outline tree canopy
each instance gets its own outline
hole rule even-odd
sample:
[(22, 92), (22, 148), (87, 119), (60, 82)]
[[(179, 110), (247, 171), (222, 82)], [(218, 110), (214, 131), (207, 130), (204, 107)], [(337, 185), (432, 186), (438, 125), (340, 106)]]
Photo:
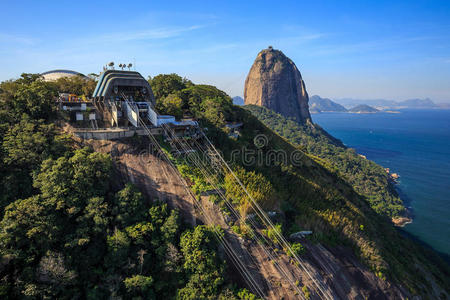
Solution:
[(97, 82), (92, 78), (88, 77), (88, 78), (80, 76), (73, 76), (69, 77), (62, 77), (51, 83), (55, 85), (58, 92), (63, 93), (69, 93), (79, 95), (84, 95), (90, 98), (95, 89)]
[[(58, 91), (79, 94), (90, 94), (96, 82), (79, 77), (62, 78), (54, 82), (43, 82), (38, 74), (24, 74), (18, 79), (0, 83), (0, 182), (2, 193), (0, 197), (0, 297), (9, 299), (26, 298), (132, 298), (155, 299), (168, 298), (191, 299), (235, 299), (238, 290), (231, 286), (231, 281), (225, 273), (226, 263), (218, 257), (218, 247), (212, 230), (204, 226), (189, 229), (180, 219), (178, 211), (169, 209), (167, 205), (146, 197), (132, 183), (126, 183), (118, 190), (113, 177), (113, 163), (109, 155), (96, 152), (88, 148), (75, 148), (70, 136), (62, 134), (53, 122), (55, 116), (54, 101)], [(179, 89), (189, 88), (193, 84), (175, 74), (158, 76), (154, 79), (156, 95), (164, 95), (162, 108), (179, 117), (186, 102)], [(193, 252), (202, 256), (192, 256)]]
[[(55, 112), (53, 100), (61, 90), (77, 93), (87, 93), (92, 87), (92, 82), (78, 79), (44, 83), (37, 74), (23, 74), (21, 78), (0, 83), (0, 249), (0, 297), (6, 299), (35, 298), (212, 299), (256, 299), (248, 290), (239, 290), (229, 274), (214, 228), (202, 225), (190, 227), (181, 220), (179, 212), (156, 200), (146, 196), (132, 183), (119, 181), (113, 176), (116, 165), (109, 155), (78, 146), (54, 124)], [(236, 149), (251, 149), (265, 156), (269, 150), (302, 151), (300, 164), (294, 165), (276, 159), (270, 166), (244, 163), (238, 159), (232, 163), (237, 175), (255, 200), (266, 209), (277, 210), (276, 229), (265, 231), (269, 240), (275, 243), (277, 234), (292, 232), (304, 228), (314, 232), (310, 239), (332, 247), (337, 245), (351, 248), (381, 278), (393, 278), (419, 294), (428, 288), (428, 274), (446, 286), (448, 269), (433, 253), (398, 235), (383, 215), (394, 215), (402, 209), (395, 193), (387, 189), (386, 175), (381, 167), (361, 158), (351, 149), (346, 148), (318, 127), (300, 127), (261, 108), (250, 108), (262, 123), (247, 110), (232, 106), (231, 97), (213, 86), (197, 85), (175, 74), (157, 76), (151, 80), (161, 109), (179, 116), (186, 112), (193, 114), (207, 130), (209, 136), (227, 158)], [(229, 199), (245, 213), (250, 211), (249, 200), (236, 185), (229, 173), (221, 186)], [(200, 170), (178, 162), (179, 171), (191, 181), (193, 190), (199, 194), (212, 188)], [(232, 121), (243, 122), (238, 139), (229, 139), (225, 123)], [(255, 150), (254, 135), (262, 133), (268, 137), (269, 145)], [(301, 244), (293, 244), (294, 251), (301, 256), (305, 250)], [(217, 203), (220, 207), (226, 213), (223, 203)]]

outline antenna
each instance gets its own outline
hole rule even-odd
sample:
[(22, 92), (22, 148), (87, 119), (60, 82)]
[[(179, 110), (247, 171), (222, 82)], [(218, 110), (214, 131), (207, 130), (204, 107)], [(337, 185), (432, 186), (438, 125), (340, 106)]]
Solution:
[(133, 65), (134, 64), (129, 63), (127, 67), (128, 67), (129, 71)]
[(111, 69), (115, 70), (114, 69), (114, 62), (110, 62), (109, 61), (108, 66), (112, 68)]

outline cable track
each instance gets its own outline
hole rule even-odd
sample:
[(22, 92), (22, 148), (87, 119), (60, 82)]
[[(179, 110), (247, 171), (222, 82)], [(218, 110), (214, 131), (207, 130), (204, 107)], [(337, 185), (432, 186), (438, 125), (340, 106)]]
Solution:
[[(252, 235), (252, 240), (258, 245), (257, 250), (260, 254), (262, 249), (265, 253), (265, 256), (269, 258), (273, 263), (278, 270), (278, 272), (282, 274), (287, 278), (288, 275), (284, 269), (279, 266), (277, 261), (270, 252), (266, 248), (263, 243), (260, 242), (260, 238), (266, 239), (264, 236), (256, 237), (254, 230), (249, 230)], [(196, 164), (196, 166), (202, 173), (204, 177), (208, 180), (211, 185), (213, 185), (217, 193), (217, 194), (221, 196), (222, 200), (224, 200), (230, 210), (236, 217), (236, 219), (241, 219), (240, 215), (235, 210), (233, 206), (226, 198), (223, 194), (218, 186), (214, 182), (210, 180), (214, 176), (211, 174), (205, 174), (206, 167)], [(256, 263), (255, 258), (249, 252), (247, 248), (246, 251), (251, 258), (254, 263)], [(290, 281), (291, 285), (295, 286), (297, 293), (301, 292), (291, 279)], [(268, 280), (266, 284), (270, 284), (272, 287), (271, 291), (273, 292), (277, 290)], [(280, 299), (283, 295), (279, 295)], [(266, 273), (269, 273), (266, 269)], [(266, 242), (267, 244), (267, 239)]]
[[(230, 173), (250, 201), (251, 206), (256, 214), (266, 227), (273, 229), (278, 244), (288, 251), (303, 271), (315, 285), (317, 293), (324, 299), (334, 299), (320, 281), (316, 278), (311, 273), (304, 265), (304, 261), (294, 252), (285, 238), (276, 230), (274, 225), (265, 212), (254, 199), (202, 130), (198, 129), (206, 142), (206, 147), (202, 147), (197, 141), (194, 141), (202, 152), (209, 157), (213, 153), (220, 163), (218, 167), (211, 166), (214, 173), (208, 169), (208, 166), (200, 164), (200, 158), (198, 161), (194, 160), (195, 165), (214, 188), (222, 200), (224, 200), (230, 210), (237, 219), (242, 221), (243, 219), (221, 191), (217, 184), (212, 181), (213, 175), (219, 176), (223, 175), (225, 171)], [(252, 291), (259, 296), (263, 298), (265, 297), (264, 289), (260, 286), (246, 266), (243, 262), (240, 256), (233, 248), (215, 224), (211, 217), (201, 203), (192, 192), (189, 186), (176, 167), (159, 143), (143, 120), (138, 117), (138, 123), (145, 131), (149, 137), (151, 142), (156, 148), (162, 160), (166, 161), (173, 170), (192, 199), (195, 206), (203, 215), (208, 224), (213, 225), (212, 228), (219, 242), (222, 246), (235, 267), (240, 273)], [(258, 231), (249, 227), (251, 234), (252, 240), (256, 242), (260, 248), (273, 263), (276, 268), (301, 298), (305, 298), (301, 289), (292, 281), (292, 273), (281, 266), (271, 251), (264, 243), (268, 242), (264, 235)], [(184, 141), (176, 136), (172, 129), (166, 123), (162, 127), (166, 136), (170, 137), (187, 153), (197, 153)], [(257, 228), (257, 224), (250, 218), (251, 226)], [(125, 97), (125, 101), (132, 110), (134, 108)], [(255, 258), (245, 249), (255, 264), (256, 262)]]
[[(293, 278), (289, 274), (290, 272), (283, 267), (277, 262), (277, 258), (272, 254), (273, 250), (267, 248), (264, 243), (269, 244), (265, 236), (260, 233), (259, 231), (254, 229), (257, 225), (253, 223), (254, 228), (246, 227), (250, 232), (252, 236), (253, 241), (258, 244), (258, 249), (263, 250), (268, 258), (272, 261), (273, 264), (280, 274), (284, 276), (285, 280), (288, 281), (291, 286), (295, 290), (296, 290), (298, 295), (302, 295), (303, 293), (295, 283)], [(203, 175), (214, 188), (227, 205), (230, 210), (235, 216), (238, 221), (243, 219), (240, 215), (234, 208), (233, 204), (229, 202), (218, 186), (210, 179), (214, 177), (211, 173), (206, 173), (207, 167), (203, 165), (198, 164), (200, 160), (198, 155), (194, 161), (197, 168), (201, 171)], [(180, 146), (186, 149), (185, 145), (180, 142)], [(170, 128), (166, 127), (165, 129), (170, 132)], [(170, 135), (174, 135), (173, 130)], [(265, 242), (261, 242), (262, 239)]]
[[(217, 239), (224, 249), (230, 259), (254, 293), (255, 293), (260, 297), (264, 298), (265, 294), (263, 290), (254, 279), (247, 269), (244, 263), (240, 259), (233, 249), (229, 244), (224, 238), (222, 234), (216, 226), (212, 226), (212, 230), (213, 230), (215, 234)], [(204, 216), (209, 224), (214, 224), (214, 221), (211, 219), (193, 194), (185, 180), (184, 180), (176, 167), (166, 154), (153, 135), (150, 130), (147, 126), (143, 121), (139, 119), (141, 125), (144, 129), (149, 137), (152, 143), (157, 149), (160, 155), (160, 158), (167, 162), (172, 168), (175, 172), (186, 190), (191, 197), (195, 206), (201, 211)]]

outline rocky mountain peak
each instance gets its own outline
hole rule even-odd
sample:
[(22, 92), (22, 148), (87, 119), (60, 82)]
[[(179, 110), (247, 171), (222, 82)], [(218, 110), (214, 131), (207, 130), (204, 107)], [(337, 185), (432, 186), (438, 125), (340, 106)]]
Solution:
[(308, 96), (304, 82), (299, 71), (293, 61), (288, 58), (282, 51), (276, 50), (270, 47), (261, 51), (257, 56), (250, 70), (245, 83), (244, 96), (245, 104), (251, 104), (266, 107), (286, 117), (292, 118), (301, 123), (305, 123), (311, 120), (308, 105)]

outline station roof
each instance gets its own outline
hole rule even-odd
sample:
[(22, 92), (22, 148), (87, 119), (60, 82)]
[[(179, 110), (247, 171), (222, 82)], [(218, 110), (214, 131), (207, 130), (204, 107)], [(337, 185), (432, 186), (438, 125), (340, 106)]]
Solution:
[(96, 87), (92, 96), (95, 98), (98, 97), (106, 97), (110, 95), (113, 91), (113, 86), (130, 86), (146, 88), (152, 101), (154, 101), (153, 96), (152, 90), (147, 80), (139, 73), (135, 71), (112, 70), (108, 70), (103, 72), (100, 77)]

